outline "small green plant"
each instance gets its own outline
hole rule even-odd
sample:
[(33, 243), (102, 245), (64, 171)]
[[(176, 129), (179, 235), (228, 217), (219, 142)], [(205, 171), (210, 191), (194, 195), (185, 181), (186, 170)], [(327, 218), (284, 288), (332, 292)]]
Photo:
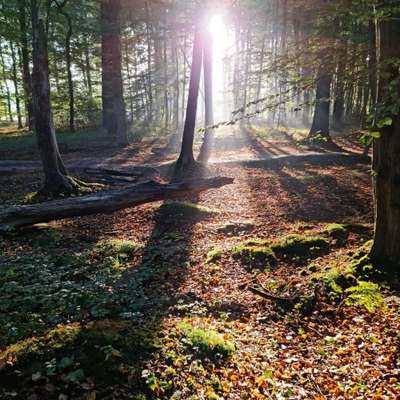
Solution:
[(345, 291), (348, 296), (346, 300), (346, 304), (350, 305), (357, 304), (364, 307), (368, 312), (372, 312), (381, 307), (384, 303), (384, 299), (380, 291), (380, 286), (376, 283), (365, 281), (358, 281), (358, 284), (349, 288)]
[(195, 327), (187, 323), (181, 323), (176, 326), (184, 335), (186, 344), (199, 355), (200, 358), (207, 358), (211, 359), (222, 358), (228, 358), (234, 353), (235, 347), (233, 343), (227, 340), (219, 333), (213, 330), (207, 330)]

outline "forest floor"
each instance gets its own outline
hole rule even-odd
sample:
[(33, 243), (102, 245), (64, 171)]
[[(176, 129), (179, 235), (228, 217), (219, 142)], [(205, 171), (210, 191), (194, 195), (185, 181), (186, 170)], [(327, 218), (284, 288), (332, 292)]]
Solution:
[[(193, 196), (188, 195), (177, 202), (154, 203), (106, 215), (89, 216), (42, 225), (17, 235), (0, 238), (0, 399), (49, 399), (186, 399), (397, 399), (400, 392), (399, 296), (389, 287), (366, 281), (356, 282), (354, 264), (372, 237), (372, 192), (369, 166), (364, 164), (319, 166), (306, 163), (274, 169), (215, 163), (210, 167), (212, 174), (235, 177), (234, 184)], [(305, 153), (305, 149), (281, 134), (256, 135), (256, 141), (236, 139), (216, 141), (212, 161), (265, 158), (272, 155)], [(36, 171), (1, 177), (1, 203), (8, 204), (18, 202), (40, 186), (40, 176)], [(174, 151), (165, 151), (160, 143), (152, 143), (140, 151), (135, 146), (120, 153), (121, 164), (158, 163), (173, 160)], [(362, 151), (355, 142), (340, 138), (337, 143), (348, 151)], [(257, 290), (272, 295), (269, 299), (260, 296)]]

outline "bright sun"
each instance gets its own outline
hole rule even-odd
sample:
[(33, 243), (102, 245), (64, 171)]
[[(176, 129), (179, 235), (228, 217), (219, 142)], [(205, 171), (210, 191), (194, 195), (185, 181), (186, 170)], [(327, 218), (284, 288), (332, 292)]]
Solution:
[(215, 15), (211, 17), (208, 28), (213, 37), (215, 41), (219, 42), (222, 41), (227, 38), (227, 30), (223, 20), (221, 16), (219, 15)]

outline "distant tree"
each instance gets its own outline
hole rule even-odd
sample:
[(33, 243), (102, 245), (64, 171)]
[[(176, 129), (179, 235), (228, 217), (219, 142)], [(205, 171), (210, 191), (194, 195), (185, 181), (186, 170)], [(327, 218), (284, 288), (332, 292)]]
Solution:
[(32, 92), (32, 88), (30, 66), (30, 62), (28, 42), (27, 34), (28, 30), (27, 24), (26, 9), (26, 0), (18, 0), (18, 9), (19, 31), (19, 42), (21, 51), (22, 71), (23, 82), (24, 96), (26, 115), (26, 124), (30, 130), (33, 130), (33, 115)]
[(209, 29), (204, 29), (204, 42), (203, 53), (204, 89), (205, 111), (205, 127), (204, 138), (199, 157), (199, 161), (207, 162), (209, 157), (210, 149), (213, 136), (213, 131), (212, 126), (214, 125), (213, 94), (213, 37)]
[(103, 126), (111, 136), (116, 138), (118, 145), (123, 146), (128, 144), (127, 126), (125, 105), (123, 95), (121, 43), (121, 0), (101, 0), (101, 24), (102, 46), (102, 88), (103, 110)]
[(68, 91), (69, 97), (69, 128), (71, 132), (75, 132), (75, 109), (74, 88), (72, 76), (72, 62), (71, 45), (71, 41), (73, 33), (72, 20), (70, 15), (65, 9), (68, 0), (58, 1), (54, 0), (57, 7), (59, 11), (64, 17), (67, 23), (67, 29), (65, 37), (65, 53), (67, 72)]

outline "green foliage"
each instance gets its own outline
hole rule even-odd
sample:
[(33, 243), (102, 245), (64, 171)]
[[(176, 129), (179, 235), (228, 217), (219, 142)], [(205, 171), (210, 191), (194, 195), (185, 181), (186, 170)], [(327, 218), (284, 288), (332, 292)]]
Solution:
[(327, 249), (329, 244), (325, 239), (319, 236), (306, 236), (298, 234), (292, 234), (287, 236), (277, 243), (271, 246), (272, 250), (276, 253), (285, 255), (294, 256), (305, 257), (322, 251)]
[(378, 308), (382, 307), (384, 303), (384, 299), (380, 291), (380, 286), (376, 283), (365, 281), (358, 281), (358, 284), (349, 288), (345, 291), (347, 295), (346, 302), (348, 305), (357, 304), (364, 307), (367, 311), (372, 312)]
[(234, 344), (226, 339), (216, 331), (197, 328), (187, 323), (179, 323), (177, 327), (184, 335), (186, 344), (201, 358), (217, 359), (220, 358), (227, 358), (233, 355), (235, 348)]

